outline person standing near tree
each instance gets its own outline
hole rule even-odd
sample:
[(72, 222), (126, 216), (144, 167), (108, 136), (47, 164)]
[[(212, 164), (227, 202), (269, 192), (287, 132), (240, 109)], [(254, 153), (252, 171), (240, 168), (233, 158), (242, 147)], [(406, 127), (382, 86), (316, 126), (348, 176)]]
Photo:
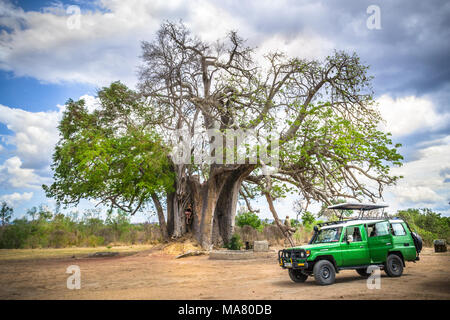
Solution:
[(190, 203), (187, 208), (185, 210), (186, 224), (189, 225), (191, 221), (192, 212), (192, 208)]
[(291, 224), (289, 216), (286, 216), (286, 218), (284, 224), (288, 233), (290, 234), (295, 233), (296, 229), (297, 228), (292, 227)]

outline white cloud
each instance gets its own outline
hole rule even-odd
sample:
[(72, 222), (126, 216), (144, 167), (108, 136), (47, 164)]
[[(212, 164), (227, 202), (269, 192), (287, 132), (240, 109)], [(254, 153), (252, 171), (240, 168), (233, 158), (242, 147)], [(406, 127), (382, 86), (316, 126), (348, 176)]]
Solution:
[(400, 186), (395, 188), (394, 194), (396, 195), (400, 203), (432, 203), (438, 201), (442, 201), (446, 199), (439, 195), (429, 187), (421, 186)]
[(16, 206), (21, 203), (24, 202), (31, 200), (33, 196), (33, 192), (27, 192), (21, 193), (15, 192), (11, 194), (7, 194), (0, 196), (0, 200), (3, 201), (7, 202), (8, 204), (12, 206)]
[[(50, 183), (50, 165), (55, 145), (59, 138), (59, 132), (57, 128), (63, 112), (65, 108), (64, 106), (58, 106), (58, 111), (36, 112), (32, 112), (0, 105), (0, 122), (6, 125), (14, 134), (1, 136), (3, 143), (9, 144), (15, 146), (15, 149), (6, 151), (13, 154), (0, 165), (0, 183), (5, 185), (9, 188), (40, 188), (43, 183)], [(89, 95), (84, 95), (79, 98), (85, 100), (87, 109), (91, 111), (98, 106), (98, 99)], [(0, 152), (6, 150), (0, 143)]]
[(0, 166), (0, 183), (9, 185), (14, 188), (40, 188), (40, 186), (46, 179), (36, 174), (33, 169), (22, 168), (22, 162), (19, 157), (15, 156), (8, 159)]
[[(314, 33), (278, 33), (267, 37), (264, 30), (260, 30), (255, 21), (249, 21), (246, 16), (237, 15), (223, 8), (219, 4), (204, 0), (188, 2), (173, 0), (143, 2), (134, 1), (102, 0), (101, 4), (105, 10), (81, 11), (80, 29), (68, 29), (67, 20), (71, 17), (60, 4), (46, 8), (40, 12), (23, 10), (6, 2), (0, 3), (0, 9), (3, 13), (0, 23), (13, 31), (0, 33), (0, 69), (11, 71), (17, 76), (30, 76), (45, 82), (57, 83), (66, 81), (92, 84), (98, 86), (108, 85), (112, 81), (120, 80), (132, 87), (137, 83), (136, 70), (141, 61), (139, 57), (141, 53), (140, 40), (152, 40), (161, 22), (165, 20), (177, 21), (181, 19), (196, 34), (208, 41), (214, 41), (219, 38), (224, 38), (229, 31), (236, 30), (245, 38), (251, 40), (251, 44), (268, 51), (283, 50), (294, 56), (309, 57), (319, 57), (331, 52), (332, 42)], [(306, 15), (316, 5), (306, 5), (301, 8)], [(290, 7), (284, 2), (277, 10), (288, 12)], [(274, 4), (266, 3), (267, 11)]]
[[(88, 112), (92, 112), (97, 109), (100, 105), (100, 100), (94, 96), (88, 95), (87, 94), (80, 97), (79, 100), (83, 99), (85, 102), (85, 107), (87, 108)], [(62, 110), (63, 112), (63, 109)]]
[[(0, 104), (0, 122), (6, 125), (8, 129), (15, 133), (12, 135), (3, 135), (2, 139), (4, 143), (13, 145), (17, 148), (14, 152), (20, 159), (24, 167), (36, 169), (45, 169), (50, 163), (54, 148), (59, 138), (59, 132), (57, 128), (65, 107), (57, 105), (58, 111), (32, 112), (17, 108), (11, 108)], [(98, 98), (88, 95), (83, 95), (78, 99), (84, 99), (86, 108), (91, 112), (97, 107), (99, 102)], [(0, 144), (0, 152), (4, 149)]]
[[(152, 1), (146, 4), (136, 2), (127, 9), (119, 1), (104, 1), (105, 5), (111, 7), (113, 12), (86, 12), (81, 15), (81, 24), (79, 29), (69, 29), (66, 24), (69, 17), (63, 8), (57, 7), (39, 12), (24, 12), (19, 8), (13, 8), (6, 3), (0, 4), (3, 8), (9, 6), (6, 25), (15, 31), (8, 33), (4, 31), (0, 34), (0, 68), (11, 71), (18, 76), (30, 76), (46, 82), (72, 81), (100, 85), (104, 85), (119, 79), (131, 85), (135, 80), (135, 70), (138, 60), (140, 40), (144, 33), (151, 34), (157, 23), (152, 17), (159, 6)], [(20, 24), (14, 20), (20, 18), (24, 23)]]
[(72, 81), (92, 84), (98, 86), (106, 85), (113, 81), (120, 80), (132, 87), (137, 82), (136, 71), (140, 61), (140, 41), (152, 39), (161, 22), (166, 19), (177, 20), (182, 17), (192, 16), (194, 22), (192, 26), (194, 30), (201, 29), (200, 34), (207, 38), (215, 39), (219, 32), (233, 30), (233, 17), (219, 10), (213, 5), (205, 1), (192, 2), (187, 7), (185, 2), (176, 0), (162, 1), (129, 1), (105, 0), (101, 2), (105, 10), (81, 12), (80, 29), (69, 29), (66, 24), (69, 17), (61, 6), (55, 6), (41, 12), (26, 12), (7, 3), (0, 3), (0, 9), (5, 14), (0, 23), (14, 31), (12, 32), (3, 31), (0, 35), (0, 69), (11, 71), (18, 76), (30, 76), (46, 82)]
[(446, 177), (444, 173), (447, 172), (450, 155), (450, 135), (438, 141), (436, 141), (430, 146), (426, 146), (418, 151), (417, 160), (411, 161), (406, 163), (401, 167), (392, 169), (392, 173), (396, 175), (401, 175), (405, 177), (399, 181), (397, 186), (390, 187), (386, 190), (392, 195), (388, 197), (396, 208), (415, 206), (416, 207), (446, 207), (450, 197), (450, 183), (445, 181)]
[(442, 128), (445, 125), (450, 121), (450, 114), (439, 114), (436, 110), (431, 100), (427, 98), (423, 97), (408, 96), (395, 99), (385, 94), (380, 97), (377, 101), (379, 105), (380, 112), (386, 123), (382, 128), (397, 136), (404, 136), (415, 132), (432, 131)]
[(61, 108), (59, 111), (37, 112), (31, 112), (20, 109), (0, 105), (0, 122), (6, 125), (8, 129), (14, 132), (14, 135), (9, 135), (3, 136), (7, 144), (15, 145), (16, 149), (15, 153), (23, 162), (25, 167), (39, 169), (48, 165), (54, 146), (58, 139), (58, 133), (57, 126), (61, 116)]
[(276, 34), (267, 38), (259, 45), (257, 50), (260, 55), (277, 50), (285, 53), (291, 57), (297, 57), (309, 59), (321, 59), (332, 52), (334, 46), (333, 42), (314, 34), (305, 32), (297, 34), (294, 36), (288, 37), (282, 34)]

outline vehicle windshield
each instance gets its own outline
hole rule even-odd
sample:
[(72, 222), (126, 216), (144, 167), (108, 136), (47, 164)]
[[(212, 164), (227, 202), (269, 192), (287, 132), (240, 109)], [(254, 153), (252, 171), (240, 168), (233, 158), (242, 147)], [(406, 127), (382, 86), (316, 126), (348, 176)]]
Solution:
[(337, 242), (340, 240), (341, 230), (342, 232), (342, 227), (337, 227), (335, 228), (331, 228), (323, 229), (319, 230), (319, 231), (313, 241), (312, 244), (322, 243)]

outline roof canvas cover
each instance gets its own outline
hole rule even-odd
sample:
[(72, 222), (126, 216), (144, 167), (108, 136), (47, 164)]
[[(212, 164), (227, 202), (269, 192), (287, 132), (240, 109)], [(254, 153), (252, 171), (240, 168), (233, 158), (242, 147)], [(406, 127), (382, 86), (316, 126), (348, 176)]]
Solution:
[(360, 210), (365, 211), (383, 208), (388, 207), (388, 205), (386, 204), (381, 203), (377, 204), (373, 203), (340, 203), (340, 204), (329, 206), (328, 209), (349, 210)]

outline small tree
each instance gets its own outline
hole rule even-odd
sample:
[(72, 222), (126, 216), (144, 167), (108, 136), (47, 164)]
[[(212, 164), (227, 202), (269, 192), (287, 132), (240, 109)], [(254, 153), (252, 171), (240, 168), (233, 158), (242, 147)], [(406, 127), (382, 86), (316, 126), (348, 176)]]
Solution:
[(26, 213), (31, 217), (31, 218), (33, 222), (36, 218), (37, 216), (37, 207), (33, 206), (35, 207), (33, 207), (29, 209), (28, 209)]
[(262, 228), (262, 223), (257, 214), (247, 211), (245, 212), (241, 212), (236, 215), (236, 225), (240, 227), (243, 227), (244, 225), (248, 225), (258, 230)]
[(310, 225), (314, 223), (315, 222), (315, 218), (313, 214), (307, 211), (305, 211), (302, 216), (302, 219), (303, 225)]
[(13, 208), (9, 207), (7, 203), (4, 200), (1, 205), (0, 216), (1, 221), (2, 225), (3, 226), (9, 223), (13, 213)]
[(299, 220), (295, 219), (290, 219), (290, 221), (291, 227), (292, 227), (296, 228), (300, 226), (300, 224)]

